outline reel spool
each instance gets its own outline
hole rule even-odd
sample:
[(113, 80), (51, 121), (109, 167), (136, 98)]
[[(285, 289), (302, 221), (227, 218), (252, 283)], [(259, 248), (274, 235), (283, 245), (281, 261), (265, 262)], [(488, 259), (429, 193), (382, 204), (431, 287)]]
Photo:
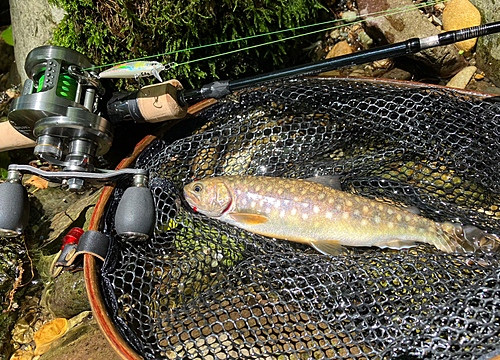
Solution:
[[(105, 154), (110, 148), (113, 138), (113, 129), (111, 123), (102, 117), (98, 111), (99, 101), (104, 92), (94, 73), (82, 70), (93, 66), (85, 56), (73, 50), (56, 46), (43, 46), (32, 50), (28, 55), (24, 66), (29, 79), (25, 82), (21, 96), (13, 101), (8, 118), (13, 127), (24, 135), (36, 141), (35, 154), (41, 158), (68, 171), (93, 171), (95, 157)], [(76, 181), (69, 181), (70, 189), (79, 189), (83, 183)]]

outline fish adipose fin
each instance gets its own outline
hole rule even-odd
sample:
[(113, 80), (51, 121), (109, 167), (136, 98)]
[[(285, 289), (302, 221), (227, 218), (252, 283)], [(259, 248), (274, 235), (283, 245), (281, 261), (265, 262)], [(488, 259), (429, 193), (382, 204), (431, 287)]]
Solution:
[(321, 240), (323, 241), (319, 241), (311, 242), (310, 245), (312, 247), (318, 251), (326, 255), (334, 255), (332, 256), (339, 255), (342, 251), (342, 247), (339, 241), (335, 240), (326, 240), (328, 241)]
[(234, 220), (248, 225), (256, 225), (265, 223), (269, 220), (266, 216), (258, 214), (242, 213), (233, 213), (228, 215)]

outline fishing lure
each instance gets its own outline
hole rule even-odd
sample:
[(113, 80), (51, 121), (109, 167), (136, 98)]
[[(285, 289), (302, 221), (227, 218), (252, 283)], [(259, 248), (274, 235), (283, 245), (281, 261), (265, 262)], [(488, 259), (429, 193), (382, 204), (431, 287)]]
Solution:
[(165, 65), (159, 62), (155, 61), (133, 61), (117, 65), (109, 69), (104, 71), (99, 74), (99, 78), (133, 78), (137, 79), (141, 77), (147, 77), (153, 75), (161, 82), (163, 81), (160, 75), (161, 71), (167, 70), (173, 67), (174, 63), (169, 64)]

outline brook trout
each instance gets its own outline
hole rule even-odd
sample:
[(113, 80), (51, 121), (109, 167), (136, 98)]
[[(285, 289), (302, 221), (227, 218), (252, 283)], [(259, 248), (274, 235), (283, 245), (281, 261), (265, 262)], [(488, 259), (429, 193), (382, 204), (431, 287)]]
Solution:
[(187, 201), (194, 210), (207, 216), (255, 233), (270, 237), (308, 244), (322, 253), (334, 255), (339, 253), (341, 246), (367, 246), (386, 247), (399, 249), (413, 246), (418, 242), (430, 244), (447, 253), (465, 251), (463, 244), (470, 244), (478, 239), (467, 239), (466, 235), (480, 237), (485, 233), (474, 227), (469, 227), (469, 231), (465, 231), (460, 225), (449, 223), (438, 223), (403, 209), (329, 187), (309, 179), (305, 180), (254, 176), (223, 176), (208, 178), (193, 182), (184, 187), (184, 194)]

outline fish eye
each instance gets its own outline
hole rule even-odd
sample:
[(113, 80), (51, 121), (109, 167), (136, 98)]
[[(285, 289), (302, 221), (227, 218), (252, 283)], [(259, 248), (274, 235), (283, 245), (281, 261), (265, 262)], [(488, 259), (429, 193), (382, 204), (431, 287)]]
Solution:
[(195, 185), (194, 185), (193, 189), (194, 191), (199, 193), (200, 192), (203, 190), (203, 186), (201, 184), (197, 184)]

